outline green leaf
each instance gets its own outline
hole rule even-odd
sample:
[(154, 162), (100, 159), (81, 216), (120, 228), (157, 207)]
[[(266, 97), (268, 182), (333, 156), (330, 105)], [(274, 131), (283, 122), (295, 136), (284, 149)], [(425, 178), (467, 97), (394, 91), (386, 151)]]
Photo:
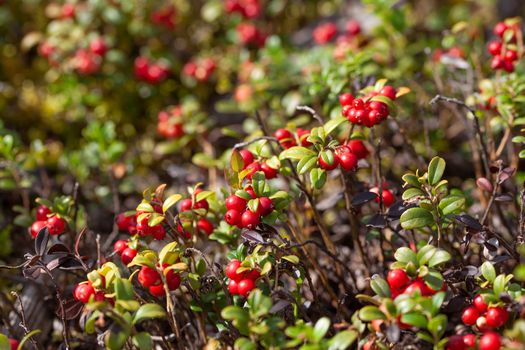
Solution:
[(501, 293), (504, 292), (506, 284), (505, 277), (505, 275), (504, 274), (500, 274), (494, 279), (493, 286), (494, 293), (497, 298), (499, 298)]
[(394, 116), (395, 116), (397, 112), (397, 108), (393, 101), (388, 97), (381, 95), (376, 95), (371, 98), (370, 101), (378, 101), (383, 103), (387, 105), (388, 107), (389, 113), (390, 111), (389, 115)]
[(389, 298), (391, 295), (390, 288), (387, 282), (382, 278), (378, 275), (374, 275), (371, 279), (370, 285), (373, 291), (379, 296), (383, 298)]
[(435, 253), (429, 261), (428, 264), (429, 267), (434, 267), (443, 263), (447, 262), (451, 259), (451, 255), (447, 251), (440, 249), (439, 250), (435, 252)]
[(133, 300), (135, 299), (133, 287), (130, 281), (126, 279), (120, 278), (116, 278), (114, 282), (114, 288), (117, 300)]
[(132, 338), (132, 342), (134, 346), (138, 348), (140, 350), (148, 350), (152, 349), (153, 345), (151, 337), (147, 332), (142, 332), (135, 334)]
[(314, 151), (304, 147), (299, 146), (295, 146), (288, 149), (282, 152), (281, 153), (279, 157), (281, 159), (286, 159), (299, 160), (305, 157), (315, 155), (317, 154)]
[(451, 196), (444, 197), (439, 203), (439, 208), (441, 211), (444, 216), (451, 214), (456, 213), (456, 214), (463, 209), (465, 202), (465, 197), (454, 195), (449, 195)]
[(237, 173), (241, 172), (243, 170), (244, 166), (244, 162), (242, 157), (240, 153), (237, 149), (233, 149), (230, 161), (230, 165), (233, 171)]
[(417, 207), (415, 208), (411, 208), (407, 210), (401, 215), (400, 220), (401, 226), (405, 229), (413, 229), (422, 228), (427, 226), (431, 226), (434, 222), (433, 216), (428, 210), (421, 208)]
[(314, 167), (317, 163), (317, 156), (315, 155), (310, 155), (312, 156), (307, 156), (303, 158), (298, 162), (297, 167), (297, 173), (301, 175), (305, 173)]
[(428, 323), (427, 328), (433, 336), (437, 339), (441, 338), (445, 331), (447, 326), (447, 318), (445, 315), (441, 314), (432, 318)]
[(433, 314), (436, 314), (439, 310), (440, 309), (446, 295), (446, 293), (444, 292), (439, 292), (432, 296), (432, 300)]
[(446, 165), (446, 164), (445, 160), (439, 157), (434, 157), (430, 162), (428, 168), (428, 182), (430, 185), (434, 185), (440, 181), (445, 169)]
[(327, 174), (325, 170), (319, 168), (315, 168), (310, 171), (310, 180), (314, 188), (319, 189), (323, 187), (325, 183), (327, 178)]
[(165, 213), (174, 205), (181, 199), (182, 199), (182, 195), (178, 194), (174, 194), (170, 196), (164, 201), (162, 208), (164, 214)]
[(425, 195), (423, 191), (417, 188), (410, 188), (406, 190), (405, 190), (402, 195), (402, 199), (405, 201), (409, 200), (415, 197), (422, 197)]
[(428, 322), (426, 317), (421, 314), (414, 312), (410, 313), (404, 314), (401, 317), (401, 321), (410, 325), (420, 328), (426, 328)]
[(408, 186), (409, 185), (419, 188), (421, 185), (419, 181), (418, 180), (418, 176), (417, 176), (414, 174), (406, 174), (402, 176), (402, 178), (405, 182)]
[(105, 337), (105, 343), (107, 348), (111, 350), (119, 350), (123, 349), (125, 344), (129, 337), (129, 331), (117, 330), (117, 327), (112, 327)]
[(283, 256), (282, 259), (286, 260), (292, 263), (293, 264), (299, 264), (300, 261), (298, 256), (293, 255), (289, 255), (287, 256)]
[(419, 264), (419, 266), (426, 265), (428, 262), (430, 260), (437, 250), (437, 248), (431, 245), (427, 245), (418, 250), (417, 255), (417, 260)]
[(330, 321), (328, 317), (321, 317), (316, 323), (314, 327), (313, 334), (315, 341), (318, 342), (325, 336), (328, 331), (330, 327)]
[(132, 321), (133, 325), (137, 324), (143, 321), (143, 320), (157, 318), (162, 318), (166, 317), (166, 311), (161, 306), (157, 304), (149, 303), (150, 304), (145, 304), (140, 307), (135, 314)]
[(380, 311), (378, 307), (369, 305), (362, 308), (359, 312), (359, 318), (363, 321), (370, 322), (368, 321), (378, 320), (382, 320), (386, 319), (386, 316)]
[(338, 127), (343, 123), (347, 122), (347, 119), (343, 116), (339, 116), (335, 118), (330, 120), (324, 124), (324, 130), (326, 135), (328, 135), (330, 134)]
[(491, 262), (486, 261), (488, 262), (484, 262), (481, 267), (481, 272), (484, 278), (491, 283), (493, 283), (496, 277), (496, 272), (494, 267)]
[(442, 288), (443, 284), (443, 278), (441, 274), (437, 271), (433, 270), (430, 270), (423, 278), (423, 279), (428, 286), (434, 291), (438, 291)]
[(144, 211), (142, 212), (150, 213), (154, 212), (154, 209), (151, 204), (144, 200), (137, 206), (136, 210), (139, 211)]
[(330, 339), (328, 343), (329, 345), (328, 350), (342, 350), (349, 349), (350, 345), (354, 343), (358, 336), (358, 332), (351, 330), (346, 330), (341, 332), (340, 332)]
[(0, 350), (10, 350), (9, 338), (5, 335), (4, 334), (0, 334)]
[(255, 350), (257, 349), (257, 345), (249, 339), (241, 337), (242, 338), (239, 338), (235, 341), (234, 348), (240, 350)]
[(400, 262), (407, 263), (411, 262), (416, 265), (417, 265), (417, 256), (415, 252), (409, 248), (405, 247), (400, 247), (402, 248), (397, 249), (394, 255), (395, 259)]

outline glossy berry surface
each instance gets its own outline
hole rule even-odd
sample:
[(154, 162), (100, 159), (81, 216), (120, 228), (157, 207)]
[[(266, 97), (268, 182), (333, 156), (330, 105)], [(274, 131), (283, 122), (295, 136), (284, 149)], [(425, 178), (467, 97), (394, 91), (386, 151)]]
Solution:
[(242, 279), (238, 284), (238, 294), (243, 296), (247, 296), (251, 290), (252, 290), (255, 288), (255, 284), (253, 280), (249, 279)]
[(500, 350), (501, 348), (501, 339), (499, 334), (494, 332), (487, 332), (481, 336), (478, 345), (479, 350)]
[(463, 310), (461, 318), (463, 323), (466, 325), (472, 325), (476, 324), (476, 322), (480, 314), (476, 308), (472, 306), (470, 306)]
[(91, 297), (95, 293), (95, 289), (92, 287), (91, 283), (83, 283), (77, 285), (74, 291), (74, 295), (75, 299), (84, 303), (90, 302), (89, 301)]
[(390, 271), (389, 272), (387, 276), (387, 281), (391, 289), (400, 289), (406, 286), (410, 283), (410, 279), (405, 271), (401, 269), (394, 269)]
[(128, 265), (134, 258), (137, 254), (137, 251), (134, 249), (127, 247), (129, 248), (124, 249), (121, 254), (121, 259), (123, 264)]

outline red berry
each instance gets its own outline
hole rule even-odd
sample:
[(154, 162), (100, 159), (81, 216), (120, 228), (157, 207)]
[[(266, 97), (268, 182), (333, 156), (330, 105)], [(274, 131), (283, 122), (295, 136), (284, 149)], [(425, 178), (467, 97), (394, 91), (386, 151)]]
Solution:
[(152, 227), (151, 228), (151, 234), (155, 240), (163, 240), (166, 236), (166, 232), (164, 228), (161, 224), (159, 224)]
[(224, 217), (225, 221), (230, 225), (235, 226), (239, 225), (241, 222), (241, 214), (238, 210), (232, 209), (231, 209), (227, 211)]
[(518, 57), (518, 55), (516, 51), (512, 50), (507, 50), (505, 53), (505, 57), (504, 57), (506, 61), (511, 61), (509, 62), (515, 61)]
[(268, 165), (267, 163), (262, 163), (264, 164), (261, 164), (260, 168), (263, 172), (265, 176), (266, 179), (272, 179), (276, 177), (278, 172), (278, 169), (273, 168)]
[(240, 267), (241, 263), (240, 261), (236, 259), (232, 259), (225, 269), (225, 273), (228, 278), (232, 280), (238, 281), (239, 280), (243, 277), (243, 273), (237, 273), (237, 269)]
[(253, 175), (257, 172), (261, 170), (261, 165), (258, 161), (254, 161), (254, 162), (248, 165), (245, 169), (250, 171), (246, 174), (246, 178), (251, 179)]
[(209, 208), (209, 203), (204, 199), (197, 202), (193, 205), (193, 209), (205, 209), (207, 211)]
[(405, 294), (413, 295), (416, 291), (419, 291), (420, 295), (423, 296), (427, 296), (431, 294), (431, 293), (428, 287), (424, 281), (418, 278), (407, 287), (403, 292)]
[(249, 279), (242, 279), (238, 284), (238, 291), (239, 295), (246, 296), (250, 293), (249, 292), (255, 288), (255, 284), (253, 280)]
[(126, 216), (125, 213), (121, 213), (117, 215), (116, 219), (116, 223), (119, 230), (120, 231), (126, 231), (130, 225), (130, 217)]
[(511, 73), (513, 72), (515, 68), (513, 62), (508, 61), (504, 61), (503, 66), (503, 68), (506, 72)]
[(474, 334), (468, 334), (463, 336), (463, 341), (467, 349), (474, 349), (476, 344), (476, 335)]
[[(382, 192), (382, 196), (383, 204), (385, 207), (389, 207), (394, 203), (395, 199), (395, 198), (393, 194), (390, 190), (384, 188)], [(374, 193), (379, 194), (379, 190), (378, 187), (375, 187), (370, 189), (371, 190), (369, 191)], [(378, 196), (376, 199), (376, 203), (380, 203), (380, 199)]]
[(488, 305), (485, 302), (482, 295), (480, 294), (474, 298), (473, 303), (476, 308), (480, 313), (484, 313), (488, 309)]
[(56, 215), (47, 219), (46, 225), (51, 235), (59, 235), (63, 233), (65, 229), (66, 224), (65, 220)]
[(360, 140), (350, 140), (347, 145), (350, 149), (354, 155), (355, 155), (360, 159), (366, 158), (368, 156), (369, 152), (362, 141)]
[(502, 44), (500, 41), (493, 41), (489, 43), (488, 48), (489, 53), (494, 56), (501, 54)]
[(281, 129), (276, 130), (274, 134), (275, 138), (279, 141), (283, 148), (287, 149), (288, 148), (295, 146), (295, 141), (293, 135), (289, 130), (281, 128)]
[(212, 223), (206, 219), (202, 218), (198, 220), (197, 225), (198, 229), (202, 232), (206, 233), (208, 235), (212, 234), (213, 230), (214, 232), (214, 227)]
[(500, 22), (496, 24), (493, 30), (494, 34), (502, 38), (504, 33), (508, 28), (508, 27), (504, 22)]
[(487, 310), (485, 317), (486, 317), (487, 325), (492, 328), (498, 328), (502, 326), (507, 322), (508, 318), (508, 311), (505, 309), (501, 307), (492, 307)]
[(296, 132), (299, 140), (301, 144), (301, 146), (306, 147), (308, 147), (312, 145), (312, 143), (307, 140), (307, 139), (310, 134), (310, 130), (306, 130), (301, 128), (297, 128)]
[(491, 68), (495, 70), (500, 69), (504, 67), (505, 63), (504, 59), (499, 55), (495, 55), (497, 56), (494, 56), (491, 62)]
[(137, 254), (137, 251), (134, 249), (128, 247), (122, 251), (121, 258), (123, 264), (128, 265), (134, 258)]
[(225, 203), (227, 209), (231, 210), (235, 210), (240, 212), (246, 209), (247, 201), (244, 199), (235, 195), (236, 194), (233, 194), (226, 198)]
[(9, 337), (9, 342), (10, 350), (17, 350), (19, 346), (19, 344), (18, 340), (10, 338)]
[(406, 286), (410, 283), (410, 279), (406, 272), (404, 270), (400, 269), (394, 269), (388, 272), (387, 279), (388, 283), (391, 289), (400, 289)]
[(446, 344), (446, 350), (463, 350), (465, 349), (465, 345), (463, 339), (463, 337), (459, 335), (454, 335), (450, 337), (449, 338)]
[(251, 186), (250, 186), (245, 189), (245, 190), (251, 197), (252, 198), (254, 199), (258, 196), (255, 193), (255, 192)]
[(262, 216), (265, 216), (269, 214), (273, 211), (274, 207), (273, 203), (271, 199), (267, 197), (260, 197), (259, 200), (259, 210)]
[(48, 219), (48, 214), (51, 214), (51, 210), (46, 206), (45, 205), (41, 205), (37, 207), (36, 213), (36, 217), (37, 221), (44, 221)]
[(256, 281), (260, 276), (260, 272), (258, 270), (254, 269), (246, 273), (245, 277), (254, 281)]
[(470, 306), (463, 310), (461, 318), (462, 320), (465, 325), (474, 325), (480, 315), (479, 311), (473, 306)]
[(35, 239), (39, 232), (45, 227), (46, 227), (46, 221), (35, 221), (31, 226), (30, 231), (32, 238)]
[(353, 153), (349, 152), (345, 152), (339, 156), (339, 162), (342, 168), (347, 171), (355, 169), (357, 165), (358, 161), (358, 159)]
[(101, 38), (97, 38), (90, 43), (90, 51), (97, 55), (102, 56), (106, 53), (107, 49), (107, 47), (104, 40)]
[(352, 20), (348, 22), (346, 26), (347, 33), (352, 36), (358, 35), (361, 31), (361, 28), (359, 22), (355, 20)]
[[(328, 170), (332, 170), (336, 168), (339, 164), (339, 158), (335, 153), (331, 151), (326, 151), (328, 152), (325, 152), (326, 157), (326, 161), (321, 155), (319, 158), (319, 166), (323, 169)], [(330, 163), (329, 158), (329, 154), (333, 155), (332, 156), (332, 160)]]
[(150, 293), (151, 294), (156, 297), (161, 297), (165, 296), (165, 294), (164, 285), (161, 283), (157, 285), (153, 285), (148, 288)]
[(92, 286), (90, 282), (86, 283), (82, 283), (77, 285), (74, 291), (74, 295), (75, 299), (84, 303), (90, 302), (89, 301), (91, 296), (95, 293), (95, 289)]
[(239, 152), (243, 160), (244, 165), (244, 169), (245, 168), (254, 161), (254, 155), (249, 150), (243, 149), (244, 150), (240, 150)]
[(115, 242), (114, 247), (114, 251), (119, 255), (121, 255), (124, 250), (128, 247), (127, 241), (123, 240), (119, 240)]
[(181, 274), (177, 273), (173, 270), (169, 270), (167, 274), (166, 275), (166, 280), (168, 287), (168, 289), (172, 291), (177, 289), (180, 285), (181, 280), (180, 275)]
[(501, 341), (500, 336), (498, 333), (492, 332), (488, 332), (483, 335), (480, 338), (478, 346), (479, 350), (500, 350), (501, 346)]
[(230, 279), (228, 283), (228, 289), (230, 293), (230, 294), (235, 295), (239, 294), (238, 291), (238, 282), (232, 279)]
[(191, 198), (186, 198), (181, 201), (180, 207), (180, 211), (182, 212), (191, 210), (193, 206)]
[(154, 269), (147, 266), (142, 266), (142, 267), (138, 274), (138, 280), (141, 285), (145, 287), (148, 287), (152, 285), (155, 285), (161, 282), (161, 279), (159, 273)]
[(241, 223), (244, 228), (253, 229), (255, 229), (260, 222), (260, 216), (255, 213), (254, 213), (249, 210), (247, 210), (242, 214), (241, 219)]
[(385, 96), (393, 100), (397, 99), (396, 98), (396, 90), (392, 86), (386, 85), (380, 90), (379, 94)]
[(339, 96), (339, 101), (342, 106), (344, 106), (351, 105), (354, 99), (354, 96), (350, 93), (344, 93)]

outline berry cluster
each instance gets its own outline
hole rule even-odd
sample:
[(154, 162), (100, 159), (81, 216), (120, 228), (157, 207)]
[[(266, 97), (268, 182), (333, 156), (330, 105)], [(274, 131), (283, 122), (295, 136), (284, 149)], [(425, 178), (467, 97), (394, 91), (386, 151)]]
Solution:
[(116, 254), (120, 256), (121, 260), (124, 265), (128, 265), (134, 259), (137, 254), (138, 253), (136, 249), (132, 248), (126, 240), (119, 240), (115, 242), (114, 247), (113, 247)]
[[(358, 164), (358, 160), (365, 157), (369, 153), (358, 152), (354, 152), (351, 147), (349, 142), (349, 144), (344, 144), (336, 147), (334, 153), (330, 150), (326, 150), (322, 152), (318, 159), (319, 165), (322, 169), (328, 170), (332, 170), (339, 166), (344, 170), (347, 171), (355, 170)], [(351, 141), (355, 144), (356, 141)]]
[[(138, 274), (138, 280), (141, 285), (149, 290), (150, 294), (154, 296), (159, 297), (165, 296), (165, 291), (161, 276), (158, 270), (147, 266), (142, 266)], [(171, 266), (168, 264), (162, 264), (162, 273), (164, 274), (168, 288), (171, 291), (175, 290), (179, 287), (181, 280), (179, 273), (177, 273), (172, 269), (167, 269)]]
[(204, 82), (208, 81), (215, 71), (217, 66), (216, 61), (212, 58), (204, 58), (200, 59), (193, 59), (186, 63), (183, 68), (183, 74), (188, 77), (196, 80), (200, 82)]
[(483, 333), (479, 339), (478, 346), (476, 347), (477, 336), (474, 334), (458, 335), (454, 335), (450, 337), (446, 345), (446, 350), (475, 350), (473, 349), (482, 350), (501, 350), (501, 338), (499, 334), (495, 332), (489, 331), (484, 333)]
[(239, 153), (242, 157), (244, 166), (243, 165), (243, 170), (249, 169), (249, 171), (246, 175), (246, 178), (251, 179), (256, 172), (261, 171), (263, 172), (266, 179), (272, 179), (276, 177), (279, 171), (279, 169), (272, 167), (268, 162), (260, 160), (255, 160), (253, 153), (248, 150), (244, 149), (239, 151)]
[[(96, 290), (91, 281), (84, 281), (86, 282), (79, 283), (76, 287), (73, 294), (75, 299), (83, 303), (88, 303), (93, 296), (93, 301), (102, 301), (106, 300), (105, 293), (101, 290)], [(101, 284), (104, 285), (104, 283)]]
[(308, 136), (310, 135), (310, 131), (305, 129), (299, 128), (296, 129), (296, 136), (291, 131), (281, 128), (275, 131), (274, 136), (279, 142), (282, 147), (286, 149), (296, 146), (299, 144), (304, 147), (308, 147), (313, 144), (307, 140)]
[(252, 46), (258, 48), (264, 47), (267, 37), (268, 36), (264, 33), (252, 23), (240, 23), (236, 28), (237, 33), (239, 41), (242, 45), (248, 46)]
[(230, 14), (233, 13), (237, 13), (241, 14), (244, 18), (254, 18), (260, 15), (261, 11), (261, 5), (259, 0), (224, 0), (224, 4), (226, 12)]
[(163, 138), (172, 139), (178, 138), (184, 135), (184, 131), (182, 117), (182, 106), (174, 106), (158, 113), (157, 131)]
[(225, 270), (225, 274), (229, 279), (228, 284), (228, 288), (229, 292), (233, 295), (240, 295), (245, 297), (255, 288), (255, 284), (257, 280), (260, 276), (260, 272), (258, 270), (254, 269), (243, 270), (242, 272), (236, 272), (241, 266), (241, 262), (236, 259), (232, 259), (227, 266)]
[(159, 83), (163, 81), (168, 77), (169, 73), (169, 69), (166, 63), (160, 60), (155, 62), (150, 61), (148, 58), (141, 56), (135, 59), (134, 64), (134, 72), (137, 79), (144, 81), (150, 84), (155, 84)]
[[(338, 32), (337, 26), (333, 22), (329, 22), (320, 25), (315, 28), (313, 32), (313, 37), (315, 42), (320, 45), (325, 44), (333, 40), (336, 36)], [(345, 29), (345, 33), (341, 35), (337, 38), (337, 43), (347, 43), (349, 42), (361, 33), (361, 27), (358, 21), (354, 20), (350, 20), (346, 25)]]
[[(495, 70), (500, 70), (502, 69), (510, 73), (514, 71), (516, 62), (518, 61), (520, 55), (518, 53), (516, 43), (517, 34), (520, 29), (518, 24), (513, 24), (509, 25), (504, 22), (498, 22), (493, 29), (494, 34), (500, 38), (492, 41), (488, 44), (488, 51), (493, 56), (491, 64), (491, 68)], [(511, 33), (510, 35), (506, 33)]]
[(232, 226), (236, 226), (239, 228), (255, 229), (261, 221), (261, 218), (266, 216), (274, 210), (274, 205), (271, 199), (267, 197), (257, 197), (257, 196), (250, 185), (244, 190), (256, 203), (251, 210), (248, 206), (248, 200), (240, 197), (234, 193), (226, 198), (225, 203), (227, 210), (224, 217), (225, 221)]
[(187, 239), (191, 238), (191, 232), (187, 228), (192, 226), (193, 220), (183, 215), (183, 213), (192, 211), (198, 218), (196, 224), (197, 230), (209, 236), (214, 230), (214, 225), (205, 217), (209, 209), (209, 202), (205, 199), (197, 201), (196, 196), (204, 190), (198, 188), (193, 191), (192, 197), (181, 200), (180, 205), (181, 219), (177, 229), (182, 236)]
[[(389, 271), (387, 277), (387, 281), (390, 287), (392, 296), (394, 299), (398, 296), (402, 294), (406, 294), (411, 295), (417, 291), (422, 296), (431, 296), (440, 291), (438, 290), (434, 290), (429, 286), (425, 283), (423, 279), (419, 277), (414, 278), (410, 278), (404, 269), (393, 269)], [(442, 291), (446, 290), (446, 286), (447, 285), (443, 284)]]
[(102, 37), (98, 37), (92, 41), (87, 49), (78, 49), (74, 55), (73, 64), (78, 73), (83, 75), (87, 75), (95, 73), (99, 71), (101, 66), (103, 57), (107, 51), (107, 47), (106, 43)]
[(44, 205), (40, 205), (36, 211), (36, 221), (34, 221), (30, 228), (30, 233), (33, 239), (35, 239), (39, 231), (45, 227), (47, 227), (50, 234), (53, 235), (58, 235), (62, 234), (65, 230), (66, 226), (66, 221), (57, 214), (53, 213), (50, 208)]
[(173, 30), (175, 26), (175, 21), (177, 13), (175, 7), (171, 4), (167, 4), (152, 12), (150, 16), (151, 20), (154, 24), (160, 25), (170, 30)]
[(372, 127), (375, 125), (380, 123), (388, 117), (390, 111), (386, 103), (374, 99), (375, 96), (384, 96), (393, 101), (396, 99), (396, 89), (391, 86), (387, 85), (376, 91), (372, 91), (362, 98), (356, 98), (350, 93), (344, 93), (339, 97), (339, 101), (342, 107), (342, 113), (351, 123), (368, 127)]
[(465, 58), (465, 54), (463, 50), (459, 47), (455, 46), (449, 49), (445, 49), (439, 48), (434, 51), (432, 55), (432, 61), (436, 62), (440, 62), (443, 56), (447, 56), (453, 58), (461, 58), (461, 59)]

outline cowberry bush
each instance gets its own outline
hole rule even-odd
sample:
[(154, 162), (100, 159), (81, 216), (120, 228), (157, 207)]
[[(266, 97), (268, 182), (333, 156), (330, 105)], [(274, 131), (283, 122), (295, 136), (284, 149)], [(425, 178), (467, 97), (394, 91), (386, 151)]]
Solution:
[(379, 349), (492, 350), (525, 348), (525, 167), (525, 98), (524, 38), (520, 3), (488, 1), (197, 0), (107, 1), (94, 0), (0, 1), (0, 349), (329, 349)]

